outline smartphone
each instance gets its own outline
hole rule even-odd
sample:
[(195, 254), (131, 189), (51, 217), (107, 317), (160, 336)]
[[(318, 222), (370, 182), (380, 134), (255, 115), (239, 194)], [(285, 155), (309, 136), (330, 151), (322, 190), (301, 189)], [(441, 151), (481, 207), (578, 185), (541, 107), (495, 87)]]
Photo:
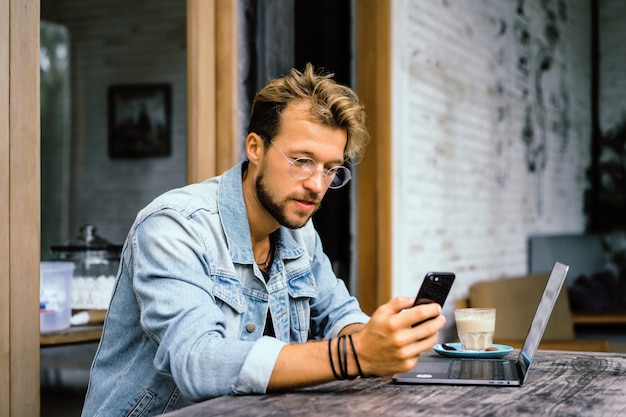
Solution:
[(422, 304), (432, 303), (435, 302), (439, 304), (443, 307), (445, 301), (451, 288), (455, 278), (455, 274), (450, 272), (428, 272), (425, 276), (414, 303), (414, 306)]
[[(450, 272), (428, 272), (425, 276), (421, 286), (418, 292), (413, 307), (421, 304), (438, 303), (442, 308), (455, 279), (455, 274)], [(424, 322), (414, 323), (412, 327), (414, 327)]]

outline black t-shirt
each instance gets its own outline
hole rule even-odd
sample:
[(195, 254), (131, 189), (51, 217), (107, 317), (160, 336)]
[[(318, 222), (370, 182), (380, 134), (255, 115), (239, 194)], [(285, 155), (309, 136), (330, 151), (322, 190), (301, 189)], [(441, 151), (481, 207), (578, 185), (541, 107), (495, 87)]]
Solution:
[[(275, 332), (271, 315), (269, 308), (268, 309), (267, 316), (263, 334), (264, 336), (268, 336), (275, 337)], [(269, 273), (264, 271), (261, 271), (264, 277), (266, 282), (269, 280)]]

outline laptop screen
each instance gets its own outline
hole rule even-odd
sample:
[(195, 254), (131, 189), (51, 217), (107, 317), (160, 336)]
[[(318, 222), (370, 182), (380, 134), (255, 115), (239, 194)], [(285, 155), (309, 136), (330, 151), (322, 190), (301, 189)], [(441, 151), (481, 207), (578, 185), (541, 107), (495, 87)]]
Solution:
[(522, 368), (523, 383), (528, 375), (528, 369), (537, 350), (542, 336), (565, 279), (569, 266), (556, 262), (554, 266), (530, 327), (529, 331), (519, 355), (518, 362)]

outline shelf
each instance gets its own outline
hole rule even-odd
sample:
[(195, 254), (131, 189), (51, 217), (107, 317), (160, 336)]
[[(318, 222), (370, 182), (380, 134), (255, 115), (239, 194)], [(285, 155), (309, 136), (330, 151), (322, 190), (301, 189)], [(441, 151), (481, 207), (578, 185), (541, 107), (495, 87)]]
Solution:
[(98, 342), (101, 338), (103, 325), (99, 324), (93, 325), (73, 326), (65, 330), (58, 332), (40, 334), (40, 346), (43, 347), (65, 345), (70, 344), (94, 342)]

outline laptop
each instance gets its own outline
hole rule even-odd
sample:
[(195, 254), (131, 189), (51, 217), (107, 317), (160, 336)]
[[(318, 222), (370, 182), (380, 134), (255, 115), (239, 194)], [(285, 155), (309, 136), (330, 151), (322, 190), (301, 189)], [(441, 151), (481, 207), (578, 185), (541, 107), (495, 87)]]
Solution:
[(422, 356), (416, 366), (408, 372), (395, 374), (393, 378), (394, 382), (406, 384), (479, 385), (520, 386), (525, 382), (532, 364), (533, 358), (536, 352), (567, 274), (569, 266), (555, 262), (545, 289), (534, 316), (531, 326), (516, 360), (501, 358), (502, 359), (443, 357), (433, 356)]

